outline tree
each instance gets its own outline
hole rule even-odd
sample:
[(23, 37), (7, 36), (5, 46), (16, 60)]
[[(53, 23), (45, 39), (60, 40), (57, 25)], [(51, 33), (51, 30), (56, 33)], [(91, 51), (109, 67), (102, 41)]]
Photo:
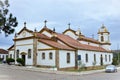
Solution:
[(1, 1), (1, 0), (0, 1), (0, 33), (4, 32), (5, 34), (5, 36), (7, 36), (13, 33), (14, 33), (15, 29), (15, 28), (18, 24), (17, 19), (16, 17), (13, 17), (12, 13), (9, 13), (9, 9), (8, 9), (10, 5), (9, 4), (8, 0)]

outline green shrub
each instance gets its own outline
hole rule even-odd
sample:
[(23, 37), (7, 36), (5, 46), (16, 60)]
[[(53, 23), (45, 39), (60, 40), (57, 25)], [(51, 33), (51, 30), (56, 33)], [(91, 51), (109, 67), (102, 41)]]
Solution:
[(7, 58), (6, 61), (10, 66), (11, 62), (15, 62), (16, 61), (12, 58)]
[(24, 59), (20, 58), (17, 58), (17, 62), (23, 66), (25, 66), (25, 62)]
[(0, 62), (4, 59), (0, 58)]
[(113, 58), (113, 60), (112, 64), (114, 65), (118, 65), (118, 61), (117, 58)]

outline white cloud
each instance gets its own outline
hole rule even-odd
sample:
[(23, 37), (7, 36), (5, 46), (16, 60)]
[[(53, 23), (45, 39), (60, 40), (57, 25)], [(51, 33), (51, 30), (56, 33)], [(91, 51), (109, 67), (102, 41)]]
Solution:
[[(19, 24), (17, 28), (16, 27), (16, 32), (17, 32), (24, 27), (24, 22), (27, 22), (27, 28), (30, 29), (34, 30), (36, 27), (38, 31), (44, 26), (44, 20), (48, 20), (47, 26), (52, 29), (55, 27), (56, 29), (56, 31), (61, 32), (67, 28), (68, 28), (68, 25), (67, 25), (70, 21), (71, 25), (71, 28), (75, 29), (76, 31), (79, 27), (82, 31), (84, 35), (85, 34), (89, 36), (89, 34), (95, 34), (98, 30), (98, 29), (101, 25), (103, 23), (108, 27), (111, 32), (111, 35), (114, 36), (120, 34), (118, 29), (120, 25), (119, 26), (120, 18), (119, 20), (120, 14), (120, 4), (119, 6), (120, 0), (36, 0), (32, 1), (28, 0), (10, 0), (10, 11), (14, 14), (12, 15), (16, 16), (19, 22)], [(116, 40), (112, 38), (113, 44), (116, 44), (115, 41)], [(117, 43), (120, 41), (118, 40), (120, 39), (116, 38), (118, 42)], [(117, 31), (117, 33), (113, 33), (116, 31)], [(115, 28), (116, 26), (116, 30)], [(88, 31), (89, 29), (89, 33)]]

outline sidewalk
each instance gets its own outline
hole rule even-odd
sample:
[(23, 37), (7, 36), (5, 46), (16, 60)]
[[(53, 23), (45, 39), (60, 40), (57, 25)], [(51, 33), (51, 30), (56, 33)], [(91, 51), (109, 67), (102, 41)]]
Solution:
[[(101, 72), (104, 72), (105, 70), (106, 69), (96, 70), (87, 71), (77, 72), (72, 72), (68, 71), (70, 72), (66, 71), (61, 71), (53, 70), (53, 68), (40, 68), (32, 66), (24, 66), (26, 67), (22, 66), (9, 65), (5, 64), (0, 64), (0, 68), (1, 66), (5, 68), (18, 69), (22, 70), (31, 71), (41, 72), (48, 73), (57, 74), (61, 74), (74, 75), (80, 75), (93, 74)], [(120, 67), (117, 68), (120, 69)]]

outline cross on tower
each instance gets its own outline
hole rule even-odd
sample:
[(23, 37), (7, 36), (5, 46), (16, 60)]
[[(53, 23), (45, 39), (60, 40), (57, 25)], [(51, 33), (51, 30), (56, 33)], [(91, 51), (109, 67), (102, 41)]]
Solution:
[(46, 26), (47, 20), (45, 20), (44, 22), (45, 24), (45, 28)]
[(24, 22), (24, 27), (26, 27), (26, 22)]

